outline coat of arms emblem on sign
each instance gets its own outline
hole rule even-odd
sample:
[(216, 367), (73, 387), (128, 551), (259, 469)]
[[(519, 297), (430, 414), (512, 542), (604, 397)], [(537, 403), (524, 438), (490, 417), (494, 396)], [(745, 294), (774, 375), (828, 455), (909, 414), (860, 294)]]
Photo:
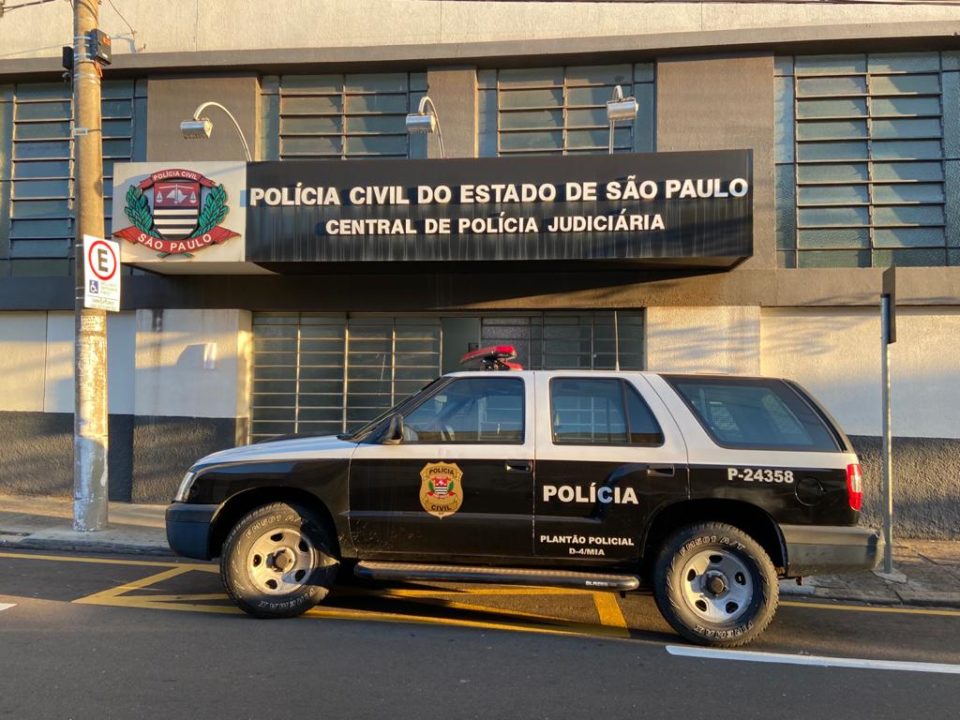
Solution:
[(192, 257), (192, 253), (214, 244), (220, 244), (239, 234), (220, 225), (229, 212), (226, 192), (222, 184), (218, 184), (199, 173), (184, 169), (170, 169), (154, 173), (138, 184), (131, 184), (125, 195), (126, 204), (124, 211), (132, 226), (117, 230), (113, 235), (158, 251), (160, 258), (176, 254)]

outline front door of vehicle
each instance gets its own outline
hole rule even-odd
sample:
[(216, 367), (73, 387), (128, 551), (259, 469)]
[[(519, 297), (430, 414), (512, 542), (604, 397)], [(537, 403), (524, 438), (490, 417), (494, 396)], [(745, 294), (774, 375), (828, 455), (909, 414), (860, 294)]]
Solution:
[(350, 527), (358, 550), (364, 558), (440, 560), (532, 556), (532, 528), (534, 464), (533, 396), (532, 384), (528, 377), (506, 373), (482, 375), (454, 377), (438, 386), (403, 417), (403, 439), (397, 444), (359, 444), (353, 454), (350, 472)]
[(658, 508), (688, 495), (686, 449), (679, 430), (665, 406), (641, 376), (620, 377), (551, 373), (537, 376), (537, 396), (548, 405), (537, 417), (537, 463), (534, 544), (538, 557), (615, 564), (631, 563), (638, 559), (644, 523)]

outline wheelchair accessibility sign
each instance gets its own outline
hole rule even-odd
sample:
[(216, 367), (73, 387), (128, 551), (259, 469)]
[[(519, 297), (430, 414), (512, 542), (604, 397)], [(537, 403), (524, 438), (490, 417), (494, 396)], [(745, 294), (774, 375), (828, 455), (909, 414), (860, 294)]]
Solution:
[(101, 309), (115, 312), (120, 310), (120, 252), (119, 243), (93, 236), (84, 235), (83, 249), (85, 262), (85, 279), (84, 308)]

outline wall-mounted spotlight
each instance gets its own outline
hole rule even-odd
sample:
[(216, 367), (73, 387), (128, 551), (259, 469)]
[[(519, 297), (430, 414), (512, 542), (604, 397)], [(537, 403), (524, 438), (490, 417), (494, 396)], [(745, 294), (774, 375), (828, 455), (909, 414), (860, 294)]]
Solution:
[(421, 99), (417, 112), (406, 115), (405, 124), (408, 134), (424, 134), (437, 133), (440, 148), (441, 158), (445, 157), (445, 152), (439, 118), (434, 103), (427, 95)]
[(614, 146), (614, 138), (615, 122), (619, 120), (634, 120), (638, 112), (639, 104), (634, 96), (624, 98), (621, 85), (615, 86), (612, 98), (606, 102), (606, 112), (609, 125), (609, 130), (608, 153), (612, 155)]
[(208, 107), (216, 107), (223, 111), (232, 121), (241, 141), (246, 160), (251, 163), (252, 157), (246, 139), (238, 122), (231, 112), (220, 103), (209, 101), (199, 105), (194, 112), (192, 118), (181, 122), (180, 127), (183, 139), (195, 139), (206, 140), (212, 135), (213, 125), (212, 120), (200, 114)]

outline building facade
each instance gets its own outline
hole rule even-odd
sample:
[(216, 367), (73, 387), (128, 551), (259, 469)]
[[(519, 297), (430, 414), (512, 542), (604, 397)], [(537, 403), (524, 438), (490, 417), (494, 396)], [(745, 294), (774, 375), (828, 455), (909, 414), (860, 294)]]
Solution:
[[(503, 263), (373, 256), (370, 262), (317, 258), (277, 262), (191, 257), (156, 257), (124, 266), (123, 310), (109, 318), (110, 494), (115, 499), (164, 503), (193, 459), (216, 449), (295, 432), (340, 432), (373, 417), (445, 370), (476, 344), (510, 342), (529, 368), (613, 368), (759, 374), (795, 378), (815, 393), (852, 437), (865, 464), (868, 517), (878, 522), (880, 475), (880, 288), (883, 269), (898, 266), (899, 340), (892, 346), (893, 418), (898, 533), (957, 538), (960, 528), (960, 49), (960, 7), (863, 3), (642, 3), (393, 1), (252, 3), (235, 0), (157, 4), (124, 2), (125, 21), (104, 5), (100, 26), (114, 38), (114, 63), (104, 71), (102, 132), (108, 234), (129, 224), (110, 197), (115, 179), (137, 167), (177, 168), (211, 162), (244, 167), (241, 145), (227, 116), (208, 111), (216, 129), (208, 141), (184, 141), (179, 126), (203, 101), (219, 101), (233, 113), (263, 171), (295, 174), (298, 161), (388, 162), (400, 176), (440, 157), (437, 135), (408, 135), (403, 120), (429, 94), (440, 119), (446, 158), (491, 158), (506, 175), (544, 156), (587, 167), (609, 149), (605, 108), (616, 87), (639, 100), (637, 117), (614, 127), (614, 154), (679, 153), (750, 150), (753, 247), (732, 263), (585, 262), (573, 253), (546, 259), (516, 256)], [(63, 80), (59, 49), (71, 36), (69, 4), (47, 3), (0, 16), (0, 277), (0, 493), (71, 493), (72, 485), (73, 244), (70, 85)], [(223, 220), (225, 227), (250, 205), (248, 188)], [(247, 214), (246, 247), (267, 231)], [(279, 219), (270, 229), (282, 244), (286, 226)]]

